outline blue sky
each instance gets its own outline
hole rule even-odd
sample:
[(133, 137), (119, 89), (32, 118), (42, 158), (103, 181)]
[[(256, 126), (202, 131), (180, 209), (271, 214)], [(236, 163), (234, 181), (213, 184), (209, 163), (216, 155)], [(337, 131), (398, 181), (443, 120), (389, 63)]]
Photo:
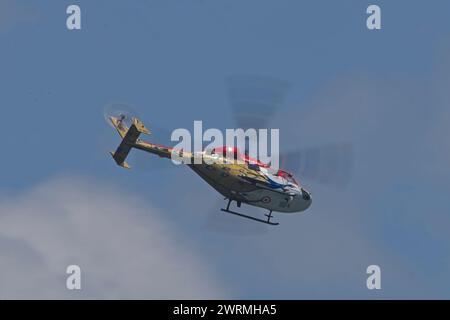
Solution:
[[(444, 1), (223, 1), (55, 1), (0, 1), (0, 36), (2, 43), (0, 64), (3, 164), (0, 168), (0, 185), (3, 223), (0, 229), (0, 257), (9, 256), (12, 247), (23, 253), (5, 259), (1, 278), (8, 283), (0, 297), (37, 297), (44, 279), (54, 284), (44, 297), (158, 297), (151, 270), (154, 260), (161, 264), (160, 272), (187, 264), (179, 283), (188, 283), (193, 292), (172, 283), (162, 297), (293, 298), (448, 298), (449, 268), (448, 204), (450, 147), (448, 141), (450, 51), (448, 17), (450, 4)], [(148, 157), (148, 162), (134, 153), (130, 156), (131, 172), (116, 167), (107, 152), (115, 148), (120, 139), (103, 120), (103, 108), (110, 103), (131, 104), (148, 127), (191, 128), (194, 120), (203, 120), (205, 127), (234, 128), (226, 87), (226, 79), (237, 74), (268, 76), (290, 82), (291, 90), (273, 122), (284, 134), (282, 148), (295, 149), (342, 141), (352, 142), (355, 151), (351, 182), (343, 189), (330, 188), (298, 177), (314, 194), (314, 204), (306, 214), (278, 217), (281, 226), (272, 229), (220, 215), (221, 197), (186, 167), (161, 170), (160, 159)], [(87, 280), (82, 293), (69, 293), (57, 286), (69, 261), (79, 261)], [(365, 269), (370, 264), (379, 264), (382, 270), (382, 291), (367, 291)], [(70, 4), (78, 4), (82, 11), (82, 31), (67, 31), (65, 9)], [(378, 4), (382, 11), (382, 30), (370, 31), (365, 27), (367, 5)], [(130, 233), (141, 224), (162, 237), (161, 246), (147, 251), (146, 241), (153, 242), (141, 228), (135, 240)], [(118, 234), (127, 239), (128, 232), (121, 225), (129, 226), (131, 241), (117, 242), (117, 248), (105, 245)], [(142, 258), (141, 264), (126, 272), (131, 257), (122, 254), (128, 251)], [(42, 223), (48, 239), (31, 227)], [(99, 208), (104, 204), (115, 218), (108, 224), (108, 214)], [(46, 277), (25, 278), (36, 269)], [(71, 254), (62, 246), (54, 249), (52, 242), (66, 244)], [(61, 217), (58, 211), (71, 212)], [(81, 241), (86, 236), (92, 244)], [(104, 261), (114, 261), (115, 268)]]

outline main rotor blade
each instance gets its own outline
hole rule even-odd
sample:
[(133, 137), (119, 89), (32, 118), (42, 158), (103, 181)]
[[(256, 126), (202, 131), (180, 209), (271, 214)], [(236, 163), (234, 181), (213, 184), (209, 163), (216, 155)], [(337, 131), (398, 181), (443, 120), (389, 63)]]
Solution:
[(269, 77), (253, 75), (233, 75), (227, 79), (226, 84), (232, 112), (238, 128), (246, 129), (251, 128), (259, 129), (260, 128), (268, 128), (274, 115), (282, 106), (290, 87), (288, 82)]
[[(262, 128), (269, 129), (276, 115), (280, 113), (291, 86), (288, 82), (270, 77), (253, 75), (235, 75), (227, 78), (227, 86), (232, 112), (238, 128), (248, 129), (253, 128), (257, 129)], [(349, 181), (353, 165), (353, 146), (349, 141), (340, 143), (330, 143), (322, 146), (303, 148), (299, 145), (294, 146), (294, 150), (285, 152), (287, 145), (280, 146), (280, 166), (292, 171), (299, 179), (313, 181), (332, 186), (345, 186)], [(294, 130), (298, 128), (284, 128), (280, 122), (280, 134)], [(303, 117), (300, 121), (306, 121)]]
[(317, 147), (310, 147), (292, 151), (281, 155), (281, 166), (293, 172), (299, 179), (312, 181), (336, 187), (346, 186), (350, 180), (353, 166), (354, 151), (352, 143), (346, 142), (340, 143), (332, 143)]

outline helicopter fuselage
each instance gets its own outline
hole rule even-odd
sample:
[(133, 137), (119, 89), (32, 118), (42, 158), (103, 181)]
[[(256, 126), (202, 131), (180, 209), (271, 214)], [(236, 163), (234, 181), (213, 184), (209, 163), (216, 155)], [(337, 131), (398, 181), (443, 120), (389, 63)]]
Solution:
[(203, 152), (203, 162), (199, 164), (189, 164), (189, 167), (214, 188), (225, 197), (232, 200), (263, 208), (274, 211), (289, 213), (300, 212), (306, 210), (312, 203), (311, 194), (296, 183), (278, 175), (269, 168), (261, 167), (257, 165), (233, 159), (222, 158), (208, 159), (210, 156)]

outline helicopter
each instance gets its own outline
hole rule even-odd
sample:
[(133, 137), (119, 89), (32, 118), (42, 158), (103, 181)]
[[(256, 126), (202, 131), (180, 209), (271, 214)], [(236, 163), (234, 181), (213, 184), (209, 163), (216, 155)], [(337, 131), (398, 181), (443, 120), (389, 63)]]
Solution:
[[(184, 158), (193, 159), (200, 156), (204, 161), (190, 161), (185, 164), (228, 200), (226, 208), (221, 208), (222, 211), (241, 217), (270, 225), (276, 225), (280, 223), (272, 221), (272, 212), (295, 213), (304, 211), (310, 207), (312, 202), (311, 193), (307, 190), (294, 178), (293, 174), (281, 169), (276, 169), (242, 152), (236, 147), (224, 146), (216, 147), (211, 150), (204, 150), (199, 153), (192, 153), (166, 146), (147, 142), (139, 138), (141, 134), (152, 134), (139, 118), (121, 114), (117, 116), (109, 116), (109, 120), (120, 136), (122, 140), (115, 152), (110, 152), (117, 165), (127, 169), (131, 169), (126, 159), (132, 148), (138, 149), (158, 156), (162, 158), (172, 159), (172, 155), (176, 153)], [(265, 209), (269, 211), (265, 219), (230, 210), (230, 205), (234, 200), (238, 208), (245, 204)]]

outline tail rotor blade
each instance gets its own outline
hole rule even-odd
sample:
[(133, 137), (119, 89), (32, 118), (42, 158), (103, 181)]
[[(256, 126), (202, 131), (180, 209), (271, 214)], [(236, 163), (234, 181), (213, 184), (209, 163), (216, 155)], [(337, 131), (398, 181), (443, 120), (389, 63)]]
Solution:
[(127, 104), (121, 103), (113, 103), (106, 105), (103, 110), (103, 115), (106, 122), (113, 127), (113, 126), (110, 121), (110, 117), (115, 117), (119, 119), (125, 123), (128, 127), (130, 127), (132, 122), (132, 119), (136, 117), (139, 118), (137, 113), (133, 107)]

